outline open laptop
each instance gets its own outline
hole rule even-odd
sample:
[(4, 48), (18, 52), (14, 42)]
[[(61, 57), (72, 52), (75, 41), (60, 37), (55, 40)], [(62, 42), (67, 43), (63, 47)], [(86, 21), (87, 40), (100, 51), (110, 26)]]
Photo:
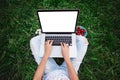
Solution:
[(61, 50), (60, 42), (63, 42), (68, 44), (69, 46), (69, 56), (72, 57), (77, 57), (76, 43), (76, 39), (75, 30), (77, 19), (79, 11), (77, 10), (39, 10), (37, 11), (38, 15), (38, 18), (41, 25), (41, 30), (42, 34), (41, 35), (41, 45), (40, 52), (39, 56), (42, 57), (44, 54), (44, 45), (45, 41), (50, 40), (54, 40), (53, 44), (51, 45), (53, 45), (53, 49), (51, 54), (50, 57), (62, 57)]

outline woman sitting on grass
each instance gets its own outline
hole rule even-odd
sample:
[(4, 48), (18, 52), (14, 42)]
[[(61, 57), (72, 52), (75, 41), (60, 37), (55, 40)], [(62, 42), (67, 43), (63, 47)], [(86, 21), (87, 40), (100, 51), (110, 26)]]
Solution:
[(53, 41), (51, 40), (46, 41), (45, 44), (45, 52), (43, 57), (40, 57), (36, 54), (37, 52), (40, 48), (39, 43), (40, 45), (41, 36), (39, 36), (41, 35), (37, 36), (31, 39), (30, 44), (33, 56), (34, 56), (36, 63), (37, 61), (38, 66), (34, 75), (33, 80), (43, 80), (41, 79), (46, 80), (79, 80), (78, 77), (77, 72), (79, 69), (80, 64), (81, 64), (86, 52), (88, 46), (88, 42), (86, 38), (85, 37), (80, 35), (81, 36), (76, 36), (76, 41), (77, 45), (76, 43), (77, 49), (77, 57), (75, 58), (69, 58), (69, 45), (64, 43), (61, 43), (61, 47), (62, 53), (61, 53), (64, 59), (64, 62), (59, 66), (54, 60), (54, 59), (49, 57), (51, 53), (52, 49), (52, 45)]

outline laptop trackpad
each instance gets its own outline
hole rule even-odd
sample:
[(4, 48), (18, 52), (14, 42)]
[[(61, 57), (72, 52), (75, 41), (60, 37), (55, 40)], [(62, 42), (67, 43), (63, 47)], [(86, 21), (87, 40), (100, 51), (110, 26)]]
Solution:
[[(61, 46), (53, 46), (52, 52), (50, 56), (51, 57), (63, 57), (62, 54), (61, 50)], [(69, 46), (69, 57), (76, 57), (78, 55), (74, 53), (77, 53), (75, 49), (77, 48), (73, 48), (76, 46)]]
[(52, 52), (50, 56), (51, 57), (57, 57), (55, 56), (59, 57), (62, 57), (61, 50), (61, 46), (53, 46)]

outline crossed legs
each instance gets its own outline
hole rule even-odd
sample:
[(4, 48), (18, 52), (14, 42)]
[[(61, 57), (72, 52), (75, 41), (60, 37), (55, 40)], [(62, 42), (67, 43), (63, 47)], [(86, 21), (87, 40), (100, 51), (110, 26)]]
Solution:
[[(84, 57), (86, 53), (88, 45), (88, 42), (86, 38), (82, 36), (76, 36), (76, 40), (77, 52), (77, 57), (75, 58), (71, 58), (72, 63), (74, 68), (76, 72), (76, 74), (78, 70), (80, 65), (81, 64)], [(40, 36), (33, 37), (30, 41), (30, 46), (31, 50), (36, 62), (37, 62), (38, 65), (42, 59), (42, 57), (41, 57), (37, 54), (41, 54), (39, 53), (41, 41), (41, 36), (39, 35)], [(53, 58), (49, 58), (46, 64), (45, 73), (45, 74), (52, 71), (56, 69), (62, 68), (66, 70), (67, 70), (67, 67), (65, 62), (62, 62), (64, 63), (60, 66), (55, 62)]]

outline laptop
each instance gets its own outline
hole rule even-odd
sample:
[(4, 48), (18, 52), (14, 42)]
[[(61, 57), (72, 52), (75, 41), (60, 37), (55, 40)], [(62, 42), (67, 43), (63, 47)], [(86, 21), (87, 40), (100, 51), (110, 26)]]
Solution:
[(60, 42), (63, 42), (68, 44), (69, 46), (69, 57), (74, 57), (72, 58), (77, 57), (76, 42), (76, 40), (75, 29), (78, 16), (79, 10), (38, 10), (37, 13), (38, 13), (38, 17), (41, 27), (41, 34), (42, 32), (41, 37), (40, 52), (39, 56), (42, 57), (43, 57), (44, 53), (44, 47), (45, 41), (50, 40), (54, 40), (53, 44), (52, 45), (53, 47), (52, 52), (50, 56), (51, 57), (63, 57), (61, 53), (61, 49)]

